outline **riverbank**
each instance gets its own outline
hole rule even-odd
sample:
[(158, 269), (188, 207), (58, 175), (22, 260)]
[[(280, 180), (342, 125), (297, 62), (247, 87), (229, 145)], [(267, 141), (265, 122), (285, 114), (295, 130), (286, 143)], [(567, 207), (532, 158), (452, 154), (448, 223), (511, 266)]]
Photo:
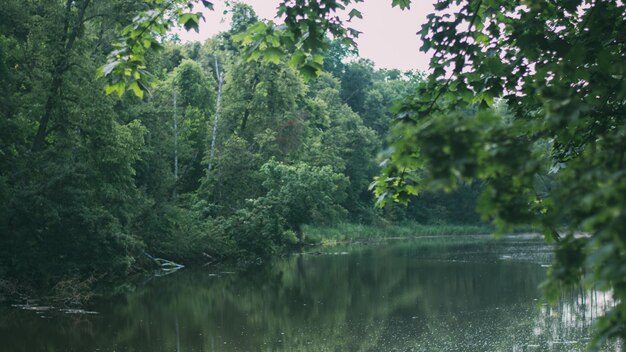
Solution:
[[(303, 228), (304, 241), (295, 245), (281, 253), (277, 253), (274, 257), (287, 254), (292, 251), (307, 251), (302, 247), (317, 246), (332, 246), (357, 242), (373, 242), (387, 240), (394, 240), (432, 237), (427, 245), (446, 245), (450, 243), (451, 237), (460, 236), (466, 236), (465, 244), (485, 241), (487, 237), (477, 240), (475, 235), (489, 235), (494, 233), (494, 227), (489, 225), (424, 225), (412, 222), (382, 225), (375, 226), (358, 224), (341, 223), (331, 226), (314, 226), (308, 225)], [(0, 302), (5, 301), (20, 302), (27, 299), (46, 297), (45, 300), (55, 303), (62, 302), (71, 302), (71, 306), (79, 306), (83, 303), (88, 301), (99, 291), (98, 286), (123, 285), (134, 280), (144, 281), (142, 277), (156, 270), (156, 276), (161, 276), (170, 272), (161, 270), (160, 265), (153, 265), (153, 260), (144, 255), (139, 257), (134, 272), (128, 275), (106, 275), (82, 277), (77, 275), (64, 277), (48, 281), (46, 285), (42, 285), (26, 280), (20, 280), (0, 277)], [(177, 261), (189, 267), (224, 266), (244, 267), (262, 262), (258, 260), (253, 261), (233, 256), (229, 256), (217, 259), (206, 255)], [(459, 243), (458, 237), (454, 242)], [(525, 232), (531, 232), (528, 228)], [(441, 241), (435, 239), (439, 237)]]
[[(410, 238), (430, 236), (452, 236), (475, 235), (487, 235), (495, 233), (495, 228), (490, 225), (425, 225), (412, 222), (404, 222), (404, 223), (381, 225), (370, 225), (343, 223), (331, 226), (305, 226), (303, 230), (305, 240), (312, 243), (324, 245), (331, 245), (344, 242), (362, 241), (379, 240), (393, 238)], [(531, 228), (520, 228), (514, 232), (533, 232)]]

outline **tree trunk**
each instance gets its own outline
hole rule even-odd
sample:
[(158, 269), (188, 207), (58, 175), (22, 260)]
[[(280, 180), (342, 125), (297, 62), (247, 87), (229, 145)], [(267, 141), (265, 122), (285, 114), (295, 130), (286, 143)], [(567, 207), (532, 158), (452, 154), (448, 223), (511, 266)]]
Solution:
[(79, 29), (82, 25), (86, 9), (88, 7), (90, 0), (84, 0), (78, 4), (78, 11), (70, 33), (70, 25), (72, 14), (72, 6), (75, 0), (67, 0), (66, 5), (63, 32), (61, 40), (64, 45), (55, 62), (50, 87), (50, 91), (46, 103), (43, 114), (40, 120), (36, 135), (33, 141), (32, 150), (37, 151), (41, 150), (44, 145), (45, 139), (49, 131), (48, 126), (54, 109), (60, 102), (61, 89), (63, 81), (63, 76), (69, 68), (69, 56), (79, 33)]
[(212, 168), (212, 164), (214, 156), (218, 125), (219, 121), (220, 105), (222, 90), (223, 78), (224, 76), (222, 72), (220, 72), (218, 64), (217, 57), (215, 57), (215, 67), (216, 73), (218, 80), (218, 92), (216, 100), (216, 111), (215, 120), (213, 128), (212, 140), (211, 145), (210, 152), (210, 156), (208, 166), (208, 172), (210, 172)]
[(173, 92), (173, 118), (174, 140), (174, 166), (173, 170), (175, 182), (173, 192), (173, 196), (176, 196), (176, 184), (178, 180), (178, 173), (179, 169), (178, 160), (178, 130), (177, 107), (177, 96), (176, 87), (174, 87)]
[(249, 109), (246, 109), (242, 121), (240, 128), (240, 132), (244, 132), (246, 127), (246, 126), (250, 111)]
[[(247, 122), (249, 118), (250, 112), (250, 104), (248, 103), (245, 111), (244, 114), (240, 128), (240, 133), (241, 131), (242, 135), (246, 128)], [(259, 79), (258, 74), (255, 73), (255, 74), (251, 87), (251, 91), (249, 99), (250, 101), (254, 98), (254, 94), (255, 88), (258, 83)]]

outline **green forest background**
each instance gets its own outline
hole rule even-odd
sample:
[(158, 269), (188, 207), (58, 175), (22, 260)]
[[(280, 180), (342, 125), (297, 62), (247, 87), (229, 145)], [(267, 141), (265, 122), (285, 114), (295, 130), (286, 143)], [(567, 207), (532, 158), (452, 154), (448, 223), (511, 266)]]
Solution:
[[(95, 79), (96, 69), (104, 64), (120, 31), (144, 2), (121, 0), (94, 3), (84, 13), (79, 6), (69, 16), (61, 2), (27, 2), (3, 1), (0, 24), (0, 276), (46, 286), (68, 276), (115, 276), (137, 271), (145, 265), (144, 252), (184, 263), (215, 261), (257, 262), (306, 242), (302, 225), (329, 226), (344, 222), (380, 226), (410, 221), (422, 224), (481, 224), (474, 208), (480, 185), (464, 186), (450, 194), (425, 192), (407, 207), (391, 206), (377, 210), (369, 185), (379, 172), (377, 154), (387, 146), (386, 137), (391, 119), (391, 103), (414, 90), (423, 79), (421, 73), (375, 68), (371, 61), (357, 58), (350, 47), (334, 41), (324, 59), (325, 73), (315, 80), (304, 80), (298, 71), (285, 64), (241, 60), (241, 48), (231, 38), (258, 20), (253, 10), (245, 4), (233, 4), (231, 29), (203, 43), (181, 44), (174, 35), (167, 38), (162, 50), (146, 52), (147, 68), (156, 83), (144, 97), (106, 95), (104, 81)], [(216, 104), (220, 93), (219, 121), (216, 128)]]

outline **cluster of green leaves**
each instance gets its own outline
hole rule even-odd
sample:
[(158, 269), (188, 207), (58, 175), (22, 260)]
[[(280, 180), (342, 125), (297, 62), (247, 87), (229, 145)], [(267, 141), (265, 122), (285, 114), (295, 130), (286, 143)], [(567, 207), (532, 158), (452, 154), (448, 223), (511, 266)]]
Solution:
[[(99, 68), (97, 72), (97, 78), (107, 77), (107, 84), (105, 90), (107, 94), (116, 93), (121, 97), (126, 90), (131, 90), (137, 97), (142, 98), (149, 87), (149, 73), (146, 69), (146, 50), (162, 48), (162, 40), (173, 26), (181, 26), (188, 30), (198, 31), (199, 22), (204, 19), (202, 12), (193, 12), (196, 1), (190, 0), (145, 0), (146, 9), (138, 13), (128, 25), (121, 30), (118, 43), (113, 44), (114, 49), (110, 53), (106, 64)], [(214, 9), (211, 1), (201, 0), (202, 5), (210, 10)]]
[[(361, 32), (354, 28), (347, 25), (354, 18), (363, 18), (362, 13), (355, 7), (350, 6), (364, 1), (362, 0), (304, 0), (302, 1), (283, 1), (279, 3), (277, 15), (283, 22), (279, 25), (272, 21), (258, 22), (233, 38), (237, 42), (244, 46), (243, 56), (248, 60), (262, 60), (269, 62), (287, 61), (290, 65), (301, 73), (305, 79), (317, 78), (324, 70), (324, 52), (331, 48), (332, 43), (329, 38), (342, 45), (356, 49), (355, 40)], [(404, 10), (410, 8), (410, 0), (392, 0), (392, 6), (397, 6)]]
[(626, 184), (624, 180), (626, 91), (624, 56), (626, 47), (623, 37), (626, 27), (624, 3), (617, 1), (588, 1), (578, 0), (557, 2), (534, 0), (520, 4), (512, 1), (472, 0), (468, 1), (439, 1), (422, 30), (423, 50), (433, 53), (430, 79), (396, 109), (398, 119), (392, 134), (394, 141), (384, 164), (383, 174), (376, 179), (375, 188), (381, 204), (393, 201), (406, 202), (410, 196), (431, 189), (453, 190), (459, 182), (483, 181), (487, 185), (480, 200), (482, 214), (504, 231), (517, 224), (531, 224), (543, 228), (548, 239), (557, 241), (557, 255), (546, 288), (549, 297), (555, 297), (562, 283), (569, 284), (583, 279), (588, 285), (613, 292), (617, 304), (600, 322), (594, 346), (610, 337), (626, 337), (626, 282), (624, 278), (626, 249), (624, 238), (626, 219)]
[[(245, 46), (241, 52), (247, 60), (262, 60), (276, 64), (282, 61), (288, 61), (292, 67), (298, 69), (306, 79), (317, 77), (323, 70), (323, 51), (329, 48), (327, 34), (346, 45), (355, 46), (354, 40), (361, 33), (353, 28), (345, 26), (339, 12), (347, 11), (347, 6), (353, 2), (357, 3), (363, 0), (322, 0), (318, 1), (308, 1), (280, 2), (277, 15), (285, 21), (279, 26), (272, 21), (257, 22), (252, 25), (237, 29), (232, 38), (235, 42)], [(204, 19), (201, 12), (193, 12), (195, 0), (146, 0), (148, 9), (139, 13), (128, 26), (122, 30), (119, 43), (114, 44), (115, 49), (110, 53), (107, 63), (98, 70), (97, 77), (107, 77), (106, 94), (116, 92), (120, 97), (127, 90), (131, 90), (137, 97), (142, 97), (149, 87), (147, 80), (151, 76), (145, 67), (146, 59), (145, 54), (147, 49), (161, 47), (161, 43), (168, 30), (177, 25), (189, 30), (198, 30), (199, 21)], [(349, 21), (354, 17), (362, 19), (362, 15), (355, 7), (348, 12)], [(405, 1), (394, 0), (393, 5), (406, 8), (410, 5)], [(202, 5), (209, 10), (213, 9), (212, 2), (201, 0)], [(236, 3), (229, 5), (236, 11), (243, 9)]]
[[(294, 46), (294, 40), (292, 35), (284, 30), (284, 26), (277, 26), (272, 22), (259, 22), (249, 27), (247, 31), (233, 36), (234, 40), (244, 45), (251, 46), (244, 52), (248, 61), (262, 59), (264, 61), (277, 64), (284, 60), (286, 53), (285, 48)], [(306, 78), (311, 78), (316, 77), (323, 69), (323, 56), (318, 53), (311, 53), (303, 50), (299, 50), (294, 53), (289, 62), (292, 67), (299, 68)]]
[[(354, 40), (361, 33), (354, 28), (346, 27), (338, 12), (347, 10), (347, 6), (352, 2), (358, 3), (363, 0), (352, 1), (348, 0), (323, 0), (319, 1), (305, 1), (281, 2), (278, 8), (277, 17), (281, 17), (285, 21), (277, 26), (273, 21), (259, 22), (233, 38), (237, 42), (245, 46), (244, 57), (248, 60), (262, 60), (276, 63), (287, 58), (291, 66), (299, 70), (306, 79), (317, 77), (323, 70), (323, 51), (329, 49), (328, 35), (346, 45), (355, 46)], [(349, 22), (353, 17), (362, 18), (361, 14), (355, 7), (348, 12)]]
[(246, 205), (225, 219), (225, 232), (233, 235), (234, 240), (241, 251), (240, 258), (266, 258), (274, 254), (279, 253), (303, 240), (302, 225), (309, 223), (322, 223), (344, 218), (345, 210), (339, 203), (346, 197), (344, 191), (349, 181), (344, 175), (334, 172), (330, 166), (316, 167), (302, 162), (292, 165), (287, 165), (272, 159), (261, 166), (262, 186), (266, 191), (264, 195), (248, 200)]
[(348, 178), (342, 174), (334, 172), (332, 167), (328, 165), (320, 167), (312, 166), (301, 162), (294, 165), (286, 165), (273, 160), (271, 160), (260, 169), (264, 176), (263, 186), (269, 190), (265, 197), (266, 201), (276, 213), (281, 214), (288, 222), (291, 229), (301, 236), (301, 225), (309, 223), (327, 223), (344, 217), (345, 211), (340, 205), (345, 198), (345, 190), (349, 182)]

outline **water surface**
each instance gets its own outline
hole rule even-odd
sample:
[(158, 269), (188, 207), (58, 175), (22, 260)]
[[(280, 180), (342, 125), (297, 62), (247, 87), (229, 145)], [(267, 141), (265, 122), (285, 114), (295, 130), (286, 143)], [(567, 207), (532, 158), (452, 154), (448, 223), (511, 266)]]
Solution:
[[(320, 351), (582, 351), (589, 339), (592, 321), (612, 301), (600, 292), (575, 292), (565, 295), (559, 305), (551, 307), (541, 303), (538, 287), (545, 277), (546, 267), (550, 261), (550, 249), (541, 242), (527, 237), (492, 241), (482, 237), (465, 236), (398, 241), (310, 250), (309, 254), (295, 255), (241, 271), (207, 267), (200, 270), (183, 270), (171, 275), (154, 278), (107, 295), (84, 309), (98, 314), (55, 309), (36, 311), (7, 306), (0, 307), (0, 351)], [(615, 345), (606, 350), (619, 350)]]

